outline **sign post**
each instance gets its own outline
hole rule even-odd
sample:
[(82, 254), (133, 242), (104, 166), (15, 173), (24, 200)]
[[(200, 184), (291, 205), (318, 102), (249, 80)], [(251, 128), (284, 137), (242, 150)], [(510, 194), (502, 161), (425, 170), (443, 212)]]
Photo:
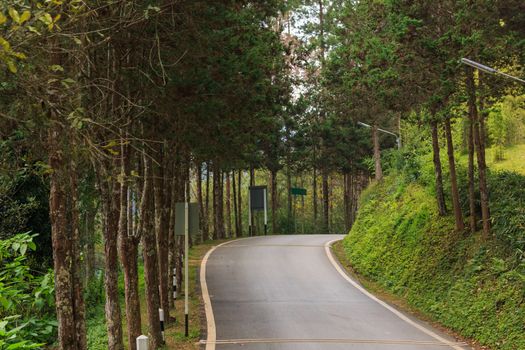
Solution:
[(199, 234), (199, 209), (197, 203), (181, 202), (183, 203), (176, 203), (175, 224), (175, 234), (179, 236), (184, 235), (184, 275), (185, 297), (185, 336), (189, 337), (189, 235), (196, 236)]
[(184, 224), (185, 222), (184, 238), (185, 246), (184, 261), (185, 271), (184, 275), (185, 281), (185, 336), (188, 337), (189, 333), (189, 323), (188, 325), (189, 319), (189, 290), (188, 286), (189, 282), (189, 269), (188, 264), (189, 258), (188, 260), (189, 246), (189, 205), (186, 201), (185, 206), (185, 219)]
[(296, 209), (296, 203), (295, 199), (298, 195), (302, 197), (302, 212), (303, 210), (302, 217), (303, 217), (302, 221), (302, 231), (304, 235), (304, 198), (307, 194), (307, 190), (304, 188), (298, 188), (292, 187), (290, 190), (291, 195), (294, 195), (294, 221), (295, 231), (297, 234), (297, 219), (295, 211)]
[(253, 235), (253, 211), (264, 211), (264, 233), (266, 236), (267, 232), (268, 217), (267, 214), (267, 186), (249, 186), (249, 200), (248, 198), (249, 205), (249, 230), (250, 236)]

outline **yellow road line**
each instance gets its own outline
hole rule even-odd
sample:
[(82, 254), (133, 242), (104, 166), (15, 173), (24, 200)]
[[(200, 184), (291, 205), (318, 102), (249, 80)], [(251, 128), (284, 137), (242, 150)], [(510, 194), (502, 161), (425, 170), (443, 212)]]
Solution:
[[(282, 343), (322, 343), (345, 344), (374, 344), (397, 345), (432, 346), (444, 346), (448, 347), (450, 345), (439, 341), (421, 341), (415, 340), (393, 339), (280, 339), (267, 338), (263, 339), (235, 339), (217, 340), (212, 343), (220, 345), (223, 344), (236, 344), (273, 343), (277, 344)], [(203, 340), (199, 343), (208, 345), (211, 342)], [(463, 343), (453, 343), (459, 345), (466, 345)]]

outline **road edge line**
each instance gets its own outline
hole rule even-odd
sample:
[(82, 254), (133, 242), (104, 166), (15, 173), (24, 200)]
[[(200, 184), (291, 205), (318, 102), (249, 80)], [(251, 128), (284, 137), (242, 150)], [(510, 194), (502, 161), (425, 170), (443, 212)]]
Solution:
[(464, 348), (454, 344), (450, 341), (440, 336), (431, 330), (422, 325), (415, 322), (402, 313), (385, 302), (381, 300), (369, 292), (365, 289), (358, 283), (354, 280), (344, 271), (339, 263), (335, 259), (332, 253), (331, 248), (332, 244), (343, 239), (335, 239), (325, 243), (325, 251), (328, 258), (331, 263), (335, 268), (338, 273), (353, 286), (365, 295), (387, 309), (393, 313), (402, 320), (407, 323), (426, 334), (456, 350), (464, 350)]
[(216, 329), (211, 299), (209, 295), (208, 287), (206, 281), (206, 265), (208, 260), (211, 255), (216, 249), (233, 242), (257, 237), (259, 236), (253, 237), (245, 237), (225, 242), (213, 247), (206, 253), (201, 262), (200, 271), (200, 276), (201, 292), (203, 300), (205, 311), (207, 327), (207, 334), (205, 350), (215, 350), (216, 338)]

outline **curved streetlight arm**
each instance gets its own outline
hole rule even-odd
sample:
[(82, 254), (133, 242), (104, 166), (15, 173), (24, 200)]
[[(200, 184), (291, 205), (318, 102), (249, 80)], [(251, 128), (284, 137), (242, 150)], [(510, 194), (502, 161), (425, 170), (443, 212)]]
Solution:
[[(377, 130), (384, 133), (389, 134), (395, 137), (396, 137), (396, 141), (399, 149), (401, 148), (401, 140), (398, 134), (392, 132), (384, 129), (378, 128), (377, 129)], [(372, 128), (372, 126), (368, 124), (358, 121), (357, 123), (363, 127)]]
[(501, 75), (503, 76), (522, 83), (525, 83), (525, 80), (519, 78), (497, 70), (491, 67), (482, 64), (471, 60), (466, 58), (461, 58), (461, 63), (465, 64), (484, 72), (491, 74), (497, 75)]

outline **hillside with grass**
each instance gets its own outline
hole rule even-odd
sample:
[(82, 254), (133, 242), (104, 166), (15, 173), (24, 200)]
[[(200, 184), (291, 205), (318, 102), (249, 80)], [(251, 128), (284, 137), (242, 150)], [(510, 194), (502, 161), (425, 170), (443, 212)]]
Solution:
[[(505, 150), (505, 160), (493, 162), (490, 149), (487, 155), (492, 169), (489, 176), (490, 200), (493, 222), (491, 237), (484, 241), (482, 233), (455, 232), (453, 216), (449, 215), (444, 217), (438, 215), (432, 185), (424, 181), (425, 163), (421, 168), (424, 174), (415, 180), (402, 171), (394, 171), (381, 182), (372, 184), (363, 194), (357, 221), (344, 241), (345, 252), (354, 270), (359, 274), (372, 281), (388, 292), (405, 299), (409, 306), (458, 333), (492, 349), (525, 349), (525, 262), (524, 258), (525, 234), (525, 172), (523, 159), (525, 146), (521, 145)], [(468, 206), (466, 184), (461, 184), (462, 204)]]

